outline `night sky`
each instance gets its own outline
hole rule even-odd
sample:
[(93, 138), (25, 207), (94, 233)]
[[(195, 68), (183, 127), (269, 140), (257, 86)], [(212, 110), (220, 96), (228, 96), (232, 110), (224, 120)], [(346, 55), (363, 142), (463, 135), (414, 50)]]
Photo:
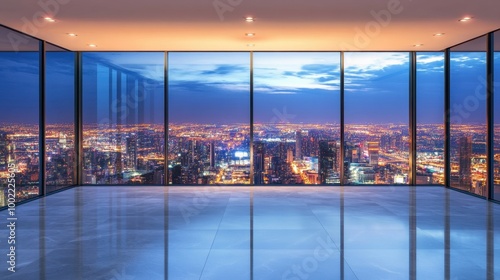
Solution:
[[(340, 54), (335, 52), (308, 53), (278, 52), (262, 53), (256, 52), (254, 56), (254, 123), (290, 122), (295, 123), (338, 123), (340, 119), (339, 113), (340, 81)], [(168, 80), (169, 108), (169, 121), (177, 123), (250, 123), (250, 54), (246, 52), (211, 53), (169, 52)], [(408, 123), (409, 53), (376, 52), (372, 53), (345, 53), (345, 123)], [(107, 77), (101, 70), (109, 65), (148, 79), (150, 85), (148, 94), (156, 96), (150, 101), (149, 97), (144, 101), (148, 110), (152, 109), (154, 121), (162, 120), (164, 52), (151, 53), (85, 53), (84, 58), (84, 122), (95, 122), (108, 113), (109, 106), (102, 105), (103, 100), (108, 100)], [(38, 52), (0, 52), (0, 83), (1, 87), (0, 122), (9, 123), (38, 123)], [(452, 111), (453, 120), (463, 123), (485, 123), (486, 106), (483, 99), (485, 75), (485, 53), (451, 52), (452, 106), (465, 108), (464, 112)], [(73, 67), (74, 57), (72, 53), (55, 52), (47, 56), (47, 120), (51, 123), (67, 123), (73, 118)], [(424, 123), (443, 123), (443, 53), (418, 53), (418, 121)], [(496, 65), (500, 70), (500, 55), (496, 55)], [(496, 110), (496, 119), (500, 120), (500, 110)], [(96, 72), (96, 62), (101, 65)]]

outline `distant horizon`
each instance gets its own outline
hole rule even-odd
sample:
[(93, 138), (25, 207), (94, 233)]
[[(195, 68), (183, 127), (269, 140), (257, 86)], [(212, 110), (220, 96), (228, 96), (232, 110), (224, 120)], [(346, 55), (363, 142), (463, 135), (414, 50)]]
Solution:
[[(296, 124), (307, 125), (340, 125), (340, 123), (311, 122), (300, 122), (278, 123), (272, 123), (254, 122), (254, 124), (263, 125), (292, 125)], [(251, 123), (243, 123), (239, 122), (231, 123), (210, 123), (176, 122), (169, 122), (170, 124), (179, 125), (246, 125)], [(343, 123), (346, 125), (410, 125), (403, 123)], [(38, 126), (38, 123), (32, 123), (10, 122), (11, 123), (1, 122), (0, 126), (7, 125), (23, 125)], [(163, 125), (160, 123), (137, 123), (135, 124), (120, 124), (120, 126), (133, 126), (156, 125)], [(64, 125), (69, 125), (74, 126), (74, 123), (50, 123), (45, 126)], [(417, 123), (417, 125), (444, 125), (444, 121), (443, 123)], [(464, 124), (450, 124), (453, 125), (487, 125), (484, 123), (466, 123)], [(106, 125), (101, 123), (84, 123), (83, 126), (88, 125)], [(112, 123), (111, 125), (116, 126), (116, 123)], [(499, 126), (500, 124), (494, 124)]]

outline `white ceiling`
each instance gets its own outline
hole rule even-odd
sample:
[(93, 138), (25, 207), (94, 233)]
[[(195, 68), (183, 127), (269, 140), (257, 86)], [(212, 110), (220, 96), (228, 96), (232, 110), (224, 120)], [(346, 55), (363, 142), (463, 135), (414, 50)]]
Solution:
[[(440, 50), (491, 31), (500, 28), (500, 1), (494, 0), (293, 0), (76, 0), (2, 0), (0, 4), (0, 24), (13, 28), (72, 50), (167, 50), (171, 51), (278, 50), (316, 50), (320, 51), (339, 50)], [(377, 22), (373, 13), (391, 14), (388, 22)], [(54, 17), (57, 21), (51, 24), (43, 20), (44, 15)], [(469, 22), (465, 23), (457, 21), (464, 16), (475, 17)], [(253, 16), (257, 19), (252, 24), (244, 21), (245, 16)], [(244, 35), (248, 32), (255, 32), (256, 36), (250, 39)], [(444, 36), (436, 37), (432, 34), (444, 31)], [(78, 37), (69, 37), (67, 33), (77, 33)], [(97, 48), (89, 48), (90, 43), (97, 44)], [(417, 48), (413, 44), (424, 44)], [(371, 27), (367, 33), (365, 27)], [(44, 7), (42, 3), (51, 4)], [(246, 44), (256, 44), (250, 47)]]

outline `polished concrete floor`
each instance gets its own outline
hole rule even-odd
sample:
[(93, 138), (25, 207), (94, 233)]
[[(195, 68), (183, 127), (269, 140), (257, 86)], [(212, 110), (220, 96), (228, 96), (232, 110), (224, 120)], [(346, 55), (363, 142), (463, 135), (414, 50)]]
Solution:
[(199, 279), (435, 279), (500, 279), (500, 206), (472, 196), (438, 187), (184, 187), (80, 187), (61, 192), (16, 207), (16, 273), (7, 271), (8, 238), (7, 211), (0, 212), (0, 236), (1, 262), (0, 279), (104, 279), (108, 280)]

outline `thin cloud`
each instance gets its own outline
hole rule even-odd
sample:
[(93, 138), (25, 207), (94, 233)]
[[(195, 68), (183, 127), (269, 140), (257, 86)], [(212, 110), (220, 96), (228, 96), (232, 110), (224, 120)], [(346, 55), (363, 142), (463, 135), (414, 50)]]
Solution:
[(392, 67), (397, 66), (401, 66), (409, 63), (409, 53), (391, 52), (386, 53), (382, 52), (372, 53), (357, 52), (355, 53), (345, 53), (345, 72), (351, 72), (360, 73), (367, 72), (384, 71)]
[(337, 90), (340, 83), (339, 73), (331, 74), (330, 72), (310, 71), (298, 70), (300, 71), (286, 71), (280, 72), (280, 69), (268, 69), (270, 68), (261, 69), (255, 66), (254, 71), (255, 75), (254, 80), (255, 85), (261, 85), (273, 88), (283, 88), (297, 90), (314, 89), (333, 90)]
[(224, 65), (215, 65), (214, 69), (201, 71), (200, 75), (228, 75), (239, 74), (244, 73), (249, 74), (249, 67), (245, 66), (233, 65), (226, 64)]
[(417, 64), (434, 64), (439, 62), (440, 64), (444, 63), (444, 54), (442, 53), (432, 53), (434, 54), (417, 55)]

